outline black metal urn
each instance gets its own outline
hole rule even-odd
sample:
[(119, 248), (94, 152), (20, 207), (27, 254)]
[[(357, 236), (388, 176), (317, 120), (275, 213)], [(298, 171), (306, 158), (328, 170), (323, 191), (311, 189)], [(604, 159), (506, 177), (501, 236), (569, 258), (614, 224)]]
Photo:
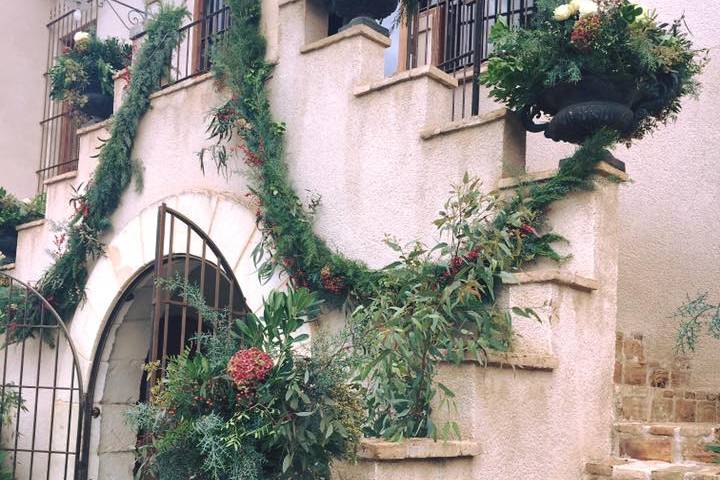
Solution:
[(397, 9), (400, 0), (329, 0), (331, 10), (337, 15), (349, 21), (343, 29), (359, 24), (365, 24), (385, 35), (389, 35), (388, 30), (380, 25), (376, 20), (388, 17)]
[[(556, 141), (563, 141), (573, 143), (581, 143), (593, 134), (603, 128), (615, 130), (623, 137), (631, 133), (636, 124), (635, 105), (638, 97), (635, 83), (631, 80), (623, 81), (611, 78), (587, 75), (580, 82), (559, 84), (543, 91), (540, 96), (536, 110), (523, 112), (523, 120), (526, 128), (532, 132), (543, 132), (546, 137)], [(538, 124), (533, 121), (533, 117), (538, 117), (541, 113), (553, 116), (549, 123)]]
[(83, 114), (91, 119), (100, 120), (104, 120), (110, 117), (113, 112), (113, 96), (105, 94), (99, 91), (91, 91), (84, 94), (87, 98), (87, 103), (80, 109)]
[(7, 257), (7, 261), (13, 262), (16, 254), (17, 240), (18, 235), (15, 228), (0, 228), (0, 251)]

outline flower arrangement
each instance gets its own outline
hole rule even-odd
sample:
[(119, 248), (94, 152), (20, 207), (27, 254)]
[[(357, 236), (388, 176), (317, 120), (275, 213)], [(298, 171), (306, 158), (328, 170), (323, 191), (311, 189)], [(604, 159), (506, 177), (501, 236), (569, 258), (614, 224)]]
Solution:
[(160, 478), (167, 480), (329, 479), (331, 462), (354, 456), (365, 417), (362, 406), (360, 387), (349, 383), (354, 361), (346, 346), (346, 337), (314, 341), (309, 356), (301, 355), (308, 336), (299, 332), (309, 318), (317, 314), (319, 304), (315, 296), (303, 289), (272, 293), (266, 300), (262, 319), (250, 313), (245, 318), (233, 319), (208, 307), (199, 289), (176, 278), (162, 285), (179, 293), (214, 327), (214, 335), (200, 335), (195, 341), (195, 347), (170, 360), (162, 380), (153, 389), (151, 402), (140, 405), (128, 415), (130, 419), (147, 438), (146, 444), (139, 449), (141, 467), (140, 478)]
[[(696, 95), (699, 88), (697, 80), (707, 61), (706, 51), (694, 49), (682, 18), (670, 23), (660, 23), (655, 13), (627, 0), (573, 0), (566, 4), (555, 0), (539, 0), (535, 17), (528, 28), (511, 28), (500, 22), (493, 27), (491, 38), (495, 49), (489, 60), (487, 73), (481, 76), (480, 82), (490, 88), (491, 95), (522, 115), (530, 131), (544, 131), (549, 138), (579, 143), (603, 127), (614, 129), (625, 143), (640, 138), (676, 117), (680, 110), (682, 97)], [(551, 124), (539, 125), (532, 122), (544, 115), (554, 116)]]
[[(50, 97), (55, 100), (64, 101), (73, 113), (89, 116), (106, 117), (112, 112), (113, 76), (115, 72), (128, 66), (131, 58), (131, 47), (116, 38), (100, 40), (93, 34), (86, 32), (77, 32), (73, 38), (73, 46), (66, 49), (49, 72), (51, 84)], [(101, 101), (102, 105), (95, 105)]]

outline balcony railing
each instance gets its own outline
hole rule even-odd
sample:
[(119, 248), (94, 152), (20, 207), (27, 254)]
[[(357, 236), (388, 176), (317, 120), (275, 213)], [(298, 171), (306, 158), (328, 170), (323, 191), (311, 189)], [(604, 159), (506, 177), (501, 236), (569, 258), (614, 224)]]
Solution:
[(452, 120), (479, 114), (481, 100), (480, 89), (477, 79), (481, 73), (482, 63), (487, 60), (493, 49), (490, 39), (490, 32), (495, 22), (502, 21), (511, 26), (518, 26), (527, 24), (534, 9), (534, 0), (422, 0), (417, 14), (409, 18), (401, 30), (401, 50), (400, 67), (406, 69), (433, 64), (458, 79), (459, 86), (453, 94)]
[[(160, 88), (166, 88), (183, 81), (209, 72), (212, 66), (212, 51), (218, 42), (222, 41), (223, 34), (229, 26), (231, 16), (229, 7), (224, 5), (222, 1), (216, 0), (212, 3), (218, 6), (216, 10), (207, 11), (205, 15), (187, 24), (180, 29), (181, 39), (174, 49), (168, 74), (162, 79)], [(143, 33), (133, 40), (142, 41)]]

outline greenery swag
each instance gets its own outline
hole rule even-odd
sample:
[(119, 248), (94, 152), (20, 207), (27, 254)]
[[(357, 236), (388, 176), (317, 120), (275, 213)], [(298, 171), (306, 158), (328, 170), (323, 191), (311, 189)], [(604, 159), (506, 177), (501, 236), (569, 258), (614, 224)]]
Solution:
[[(317, 202), (305, 207), (293, 189), (283, 154), (284, 124), (273, 121), (265, 85), (273, 69), (265, 60), (265, 42), (260, 33), (260, 2), (256, 0), (229, 0), (233, 21), (213, 59), (217, 79), (231, 91), (233, 97), (215, 111), (208, 130), (216, 145), (200, 153), (201, 165), (209, 154), (221, 169), (236, 155), (250, 167), (258, 220), (263, 237), (254, 254), (261, 278), (270, 279), (278, 270), (290, 276), (294, 285), (316, 291), (329, 301), (346, 300), (357, 306), (350, 320), (356, 354), (366, 359), (359, 371), (359, 379), (367, 388), (369, 418), (364, 433), (393, 439), (449, 433), (457, 426), (436, 427), (430, 420), (430, 407), (439, 390), (449, 402), (453, 393), (433, 380), (439, 361), (459, 361), (468, 351), (481, 357), (486, 350), (507, 350), (510, 343), (510, 314), (495, 305), (495, 296), (507, 276), (527, 262), (542, 256), (561, 260), (551, 244), (560, 239), (557, 235), (541, 233), (546, 206), (574, 190), (590, 187), (590, 175), (596, 163), (607, 155), (606, 149), (617, 140), (612, 133), (598, 132), (564, 163), (556, 176), (547, 182), (522, 187), (511, 200), (479, 193), (477, 181), (468, 177), (458, 186), (436, 224), (449, 240), (431, 248), (416, 243), (405, 250), (390, 239), (387, 244), (400, 252), (400, 261), (377, 271), (335, 252), (312, 231), (312, 218)], [(530, 311), (515, 308), (515, 314), (532, 315)]]
[(58, 245), (60, 252), (54, 264), (39, 282), (39, 290), (64, 318), (69, 318), (84, 297), (84, 290), (88, 274), (88, 262), (102, 254), (104, 249), (101, 238), (111, 227), (111, 216), (118, 207), (121, 197), (137, 169), (131, 154), (140, 119), (150, 106), (150, 94), (157, 89), (170, 64), (173, 49), (180, 39), (179, 26), (188, 13), (185, 8), (163, 6), (153, 20), (148, 24), (146, 37), (135, 63), (131, 66), (132, 76), (123, 104), (112, 120), (109, 139), (105, 142), (99, 154), (98, 165), (85, 191), (74, 199), (76, 214), (69, 222), (67, 233), (61, 235)]

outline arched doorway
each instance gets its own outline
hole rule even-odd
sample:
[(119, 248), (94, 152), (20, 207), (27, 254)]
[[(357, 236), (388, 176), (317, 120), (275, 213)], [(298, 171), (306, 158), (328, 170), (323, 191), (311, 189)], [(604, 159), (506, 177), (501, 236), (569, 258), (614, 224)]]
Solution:
[(118, 298), (101, 332), (91, 367), (88, 385), (88, 414), (85, 420), (85, 439), (83, 450), (85, 458), (97, 460), (97, 477), (103, 479), (131, 480), (133, 476), (134, 454), (138, 434), (126, 423), (126, 412), (140, 401), (147, 399), (152, 377), (148, 379), (143, 366), (152, 361), (158, 361), (162, 371), (168, 359), (180, 353), (199, 332), (207, 331), (209, 327), (195, 309), (191, 308), (180, 293), (168, 291), (157, 279), (170, 279), (196, 286), (209, 306), (215, 309), (232, 311), (237, 315), (247, 312), (245, 299), (230, 266), (214, 242), (192, 220), (162, 204), (158, 212), (156, 251), (155, 261), (141, 269)]

